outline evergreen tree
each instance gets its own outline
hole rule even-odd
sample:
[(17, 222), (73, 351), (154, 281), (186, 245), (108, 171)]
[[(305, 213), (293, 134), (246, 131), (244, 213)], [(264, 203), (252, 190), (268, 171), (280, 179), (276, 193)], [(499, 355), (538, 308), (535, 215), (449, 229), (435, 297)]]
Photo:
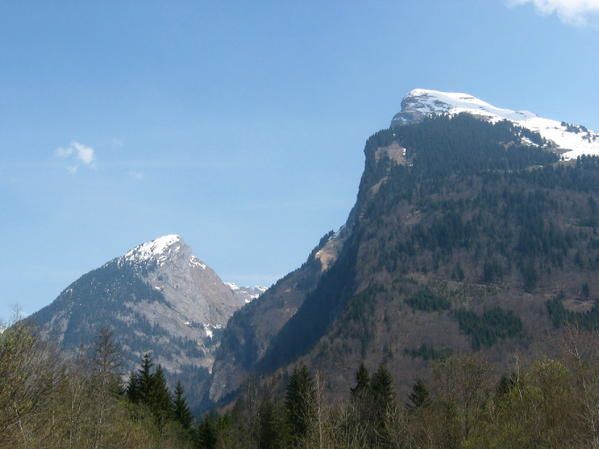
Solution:
[(370, 425), (367, 429), (371, 447), (392, 447), (392, 437), (388, 429), (388, 420), (389, 412), (391, 412), (395, 403), (395, 397), (393, 385), (393, 379), (390, 373), (382, 363), (372, 377), (370, 390), (371, 394), (370, 401), (371, 406)]
[(419, 408), (428, 404), (429, 400), (429, 392), (424, 383), (421, 379), (417, 379), (414, 385), (410, 394), (409, 393), (407, 406), (410, 410), (415, 410)]
[(218, 440), (218, 433), (217, 429), (216, 416), (212, 414), (208, 414), (203, 418), (198, 427), (197, 432), (197, 439), (198, 449), (216, 449)]
[(172, 405), (170, 393), (167, 386), (162, 367), (159, 364), (156, 370), (152, 377), (151, 387), (149, 400), (149, 404), (159, 429), (162, 429), (171, 415)]
[(130, 402), (134, 403), (138, 403), (140, 399), (140, 391), (139, 378), (138, 374), (134, 371), (132, 371), (129, 376), (129, 380), (125, 388), (125, 392), (126, 396)]
[(352, 397), (357, 398), (361, 396), (366, 392), (367, 392), (370, 386), (370, 377), (368, 371), (363, 362), (362, 362), (355, 376), (356, 380), (356, 386), (351, 389)]
[(307, 367), (303, 364), (300, 368), (295, 368), (288, 384), (285, 403), (290, 430), (290, 434), (295, 443), (303, 440), (309, 433), (315, 420), (316, 414), (316, 390), (314, 380), (311, 376)]
[(502, 375), (499, 382), (497, 386), (497, 391), (496, 389), (497, 396), (502, 396), (508, 394), (517, 384), (517, 378), (514, 372), (509, 375)]
[(380, 365), (378, 369), (373, 376), (371, 380), (371, 390), (373, 402), (376, 408), (375, 412), (377, 416), (382, 418), (387, 411), (392, 407), (395, 398), (393, 384), (393, 379), (390, 373), (384, 365)]
[(151, 357), (149, 353), (145, 353), (143, 357), (141, 367), (137, 375), (137, 397), (138, 401), (149, 406), (150, 402), (151, 393), (153, 385), (153, 378), (152, 369), (154, 364)]
[(278, 411), (275, 405), (269, 399), (265, 399), (260, 405), (259, 414), (259, 424), (258, 445), (259, 449), (282, 449), (285, 447), (284, 434), (284, 425), (279, 418)]
[(188, 429), (192, 426), (193, 417), (188, 405), (186, 399), (184, 395), (184, 390), (180, 382), (178, 380), (175, 390), (173, 400), (173, 415), (174, 419), (182, 425), (184, 429)]

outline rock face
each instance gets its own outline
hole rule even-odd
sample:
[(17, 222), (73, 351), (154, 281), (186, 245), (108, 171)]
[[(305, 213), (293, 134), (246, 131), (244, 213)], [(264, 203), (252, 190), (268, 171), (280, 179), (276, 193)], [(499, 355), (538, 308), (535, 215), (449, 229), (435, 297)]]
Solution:
[[(599, 137), (588, 129), (540, 118), (531, 113), (497, 108), (470, 95), (420, 90), (409, 92), (390, 127), (373, 134), (365, 145), (365, 165), (355, 205), (340, 232), (326, 234), (301, 267), (284, 277), (256, 300), (233, 315), (224, 333), (216, 356), (210, 383), (209, 400), (221, 404), (231, 400), (249, 375), (270, 376), (274, 383), (298, 361), (320, 371), (327, 380), (327, 394), (345, 394), (361, 361), (371, 368), (385, 362), (402, 388), (409, 388), (416, 378), (425, 374), (429, 362), (452, 353), (481, 352), (500, 368), (515, 351), (525, 357), (555, 350), (551, 338), (559, 333), (559, 320), (568, 315), (568, 304), (582, 302), (599, 317), (599, 308), (592, 293), (588, 299), (580, 298), (581, 284), (599, 292), (599, 243), (596, 238), (599, 214), (599, 163), (587, 159), (572, 163), (558, 163), (585, 154), (599, 154)], [(575, 316), (591, 326), (596, 318)]]
[(208, 266), (194, 255), (179, 235), (167, 235), (140, 245), (123, 255), (84, 275), (65, 289), (51, 304), (30, 317), (44, 335), (67, 353), (73, 353), (82, 345), (90, 345), (101, 327), (113, 329), (115, 337), (123, 350), (125, 369), (129, 370), (136, 366), (143, 352), (152, 352), (155, 361), (164, 367), (168, 375), (182, 379), (191, 392), (197, 392), (208, 377), (222, 330), (232, 314), (246, 303), (246, 297), (236, 293)]

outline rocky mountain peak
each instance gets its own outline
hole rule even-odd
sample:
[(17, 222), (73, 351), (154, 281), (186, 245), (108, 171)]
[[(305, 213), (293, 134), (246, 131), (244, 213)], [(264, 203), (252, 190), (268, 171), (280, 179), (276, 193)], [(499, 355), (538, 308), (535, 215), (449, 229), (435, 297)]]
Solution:
[[(183, 240), (179, 234), (170, 234), (159, 237), (155, 239), (138, 245), (119, 258), (120, 261), (132, 264), (145, 264), (152, 263), (158, 266), (164, 265), (167, 260), (182, 256), (180, 255), (191, 257), (191, 249)], [(201, 264), (204, 268), (206, 264)]]
[(199, 388), (206, 379), (212, 367), (215, 352), (219, 345), (222, 330), (233, 313), (262, 291), (235, 292), (221, 280), (215, 271), (193, 254), (191, 249), (178, 234), (169, 234), (141, 244), (84, 275), (70, 285), (48, 306), (34, 314), (30, 319), (40, 330), (41, 334), (56, 344), (67, 354), (76, 352), (80, 346), (92, 344), (99, 330), (104, 327), (112, 329), (125, 355), (124, 366), (128, 370), (135, 367), (143, 353), (152, 352), (155, 361), (163, 366), (167, 374), (181, 379), (189, 392)]

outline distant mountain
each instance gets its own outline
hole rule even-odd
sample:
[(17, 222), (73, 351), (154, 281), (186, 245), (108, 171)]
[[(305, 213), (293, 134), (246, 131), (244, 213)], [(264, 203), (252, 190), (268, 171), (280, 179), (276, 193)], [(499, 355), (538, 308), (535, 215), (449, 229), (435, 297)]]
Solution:
[(258, 298), (262, 294), (268, 289), (266, 287), (256, 286), (239, 286), (234, 283), (226, 282), (225, 284), (231, 289), (236, 296), (243, 300), (244, 303), (247, 304)]
[(138, 362), (143, 353), (151, 351), (156, 362), (162, 364), (169, 376), (180, 378), (193, 391), (200, 389), (208, 377), (222, 330), (233, 313), (259, 294), (262, 290), (249, 288), (233, 289), (222, 281), (212, 269), (195, 256), (179, 235), (167, 235), (137, 246), (123, 255), (84, 275), (70, 285), (49, 305), (28, 318), (38, 325), (42, 334), (67, 353), (74, 353), (83, 345), (89, 345), (102, 327), (110, 327), (123, 350), (126, 371), (132, 369)]
[(417, 89), (402, 100), (402, 111), (394, 117), (390, 128), (375, 133), (365, 144), (365, 165), (355, 205), (339, 232), (326, 234), (302, 266), (279, 281), (256, 300), (234, 314), (224, 332), (214, 362), (208, 400), (221, 404), (231, 400), (250, 374), (278, 379), (299, 361), (325, 373), (327, 394), (343, 393), (353, 380), (354, 371), (362, 360), (369, 368), (385, 362), (402, 388), (408, 388), (417, 376), (425, 375), (427, 364), (453, 353), (480, 351), (497, 366), (505, 365), (513, 353), (519, 353), (523, 364), (528, 357), (557, 350), (552, 339), (568, 321), (589, 329), (599, 327), (599, 158), (585, 157), (599, 154), (598, 134), (586, 128), (540, 118), (531, 113), (499, 109), (470, 95)]

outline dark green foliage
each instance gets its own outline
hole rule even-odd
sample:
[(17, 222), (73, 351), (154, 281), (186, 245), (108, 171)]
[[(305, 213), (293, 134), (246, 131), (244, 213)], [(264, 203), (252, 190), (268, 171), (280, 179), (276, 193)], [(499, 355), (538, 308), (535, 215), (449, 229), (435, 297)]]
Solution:
[(172, 402), (170, 393), (166, 383), (162, 367), (159, 364), (152, 378), (152, 385), (149, 397), (149, 405), (159, 428), (163, 428), (166, 423), (172, 416)]
[[(392, 376), (384, 365), (380, 365), (376, 372), (373, 375), (370, 383), (369, 394), (364, 404), (367, 408), (368, 414), (365, 421), (368, 438), (371, 447), (392, 447), (393, 438), (388, 429), (388, 418), (395, 406), (395, 395)], [(362, 419), (364, 423), (364, 415), (362, 412)]]
[(389, 413), (393, 411), (395, 404), (395, 396), (392, 376), (384, 366), (380, 365), (376, 372), (370, 377), (365, 367), (362, 363), (356, 373), (356, 385), (351, 388), (351, 400), (354, 406), (356, 425), (363, 429), (369, 447), (388, 447), (392, 440), (387, 427)]
[(137, 395), (139, 402), (148, 405), (152, 403), (153, 376), (152, 369), (154, 365), (150, 353), (145, 353), (142, 359), (141, 367), (134, 381), (137, 382)]
[(285, 404), (291, 437), (294, 442), (298, 442), (307, 437), (314, 424), (316, 413), (316, 390), (315, 383), (306, 366), (304, 365), (294, 369), (288, 384), (286, 393)]
[(363, 363), (361, 363), (358, 370), (355, 375), (356, 383), (355, 387), (352, 387), (351, 390), (352, 397), (357, 398), (367, 393), (370, 387), (370, 376), (367, 369)]
[(566, 309), (563, 304), (563, 296), (560, 295), (546, 303), (546, 307), (549, 314), (555, 327), (559, 328), (567, 324), (577, 327), (581, 329), (593, 331), (599, 330), (599, 302), (595, 301), (593, 307), (588, 312), (574, 312)]
[(284, 411), (279, 408), (268, 399), (264, 399), (261, 404), (259, 411), (259, 422), (258, 445), (258, 449), (284, 449), (286, 446), (286, 424), (283, 419)]
[[(513, 123), (505, 121), (491, 126), (467, 114), (461, 114), (455, 117), (439, 117), (427, 119), (418, 125), (405, 126), (397, 130), (400, 134), (399, 140), (407, 148), (418, 148), (414, 163), (415, 168), (420, 174), (435, 177), (493, 170), (517, 170), (533, 165), (542, 165), (557, 161), (558, 157), (553, 153), (520, 144), (515, 136), (525, 136), (538, 143), (543, 143), (539, 135), (528, 131), (516, 128)], [(506, 149), (506, 142), (513, 142), (513, 145)]]
[(438, 360), (446, 358), (452, 354), (452, 350), (449, 348), (445, 348), (437, 349), (432, 346), (426, 344), (422, 344), (418, 349), (405, 349), (403, 353), (410, 356), (413, 358), (419, 357), (427, 361), (432, 360)]
[(497, 395), (500, 396), (508, 394), (517, 384), (517, 376), (513, 373), (509, 375), (502, 375), (499, 382), (497, 386)]
[(202, 420), (199, 425), (197, 431), (197, 449), (216, 449), (218, 440), (218, 416), (213, 413), (206, 415)]
[(385, 413), (393, 406), (395, 398), (393, 383), (393, 379), (389, 371), (384, 365), (380, 365), (377, 371), (372, 376), (370, 389), (375, 409), (374, 413), (378, 420), (384, 420)]
[(137, 373), (134, 371), (132, 371), (129, 376), (129, 379), (125, 387), (125, 394), (130, 402), (134, 403), (138, 403), (140, 399), (139, 386), (139, 381)]
[(446, 299), (434, 294), (428, 288), (423, 288), (415, 294), (408, 298), (406, 302), (412, 309), (417, 310), (430, 312), (435, 311), (446, 310), (451, 307), (451, 303)]
[(172, 402), (173, 404), (173, 416), (174, 420), (180, 423), (184, 429), (190, 429), (193, 421), (193, 417), (186, 400), (183, 387), (180, 382), (177, 382)]
[(429, 392), (424, 383), (421, 379), (417, 379), (414, 385), (413, 384), (412, 390), (408, 397), (407, 407), (411, 410), (415, 410), (421, 407), (428, 405), (430, 396)]
[(517, 336), (521, 334), (522, 330), (522, 322), (513, 312), (504, 310), (500, 308), (496, 307), (483, 313), (482, 317), (469, 310), (461, 309), (455, 311), (454, 316), (458, 321), (460, 328), (463, 332), (471, 337), (472, 345), (474, 349), (493, 346), (498, 340)]
[(170, 421), (177, 421), (186, 431), (191, 428), (193, 417), (186, 400), (181, 382), (177, 382), (174, 396), (171, 396), (163, 370), (159, 364), (154, 370), (154, 364), (151, 355), (147, 352), (142, 358), (141, 365), (138, 371), (131, 373), (130, 377), (125, 388), (125, 394), (130, 402), (144, 406), (152, 415), (157, 428), (161, 432)]

